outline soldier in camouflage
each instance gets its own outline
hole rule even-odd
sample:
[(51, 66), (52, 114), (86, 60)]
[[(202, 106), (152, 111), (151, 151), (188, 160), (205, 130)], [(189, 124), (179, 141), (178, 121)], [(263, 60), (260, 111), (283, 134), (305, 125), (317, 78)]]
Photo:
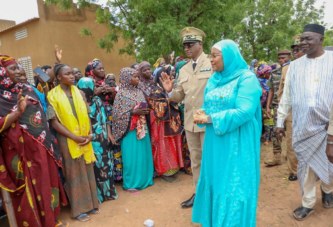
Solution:
[[(270, 88), (267, 102), (266, 109), (268, 116), (271, 112), (271, 109), (273, 109), (274, 115), (274, 128), (276, 125), (277, 110), (279, 103), (279, 98), (278, 94), (281, 77), (282, 73), (286, 73), (288, 67), (290, 63), (291, 56), (291, 52), (288, 50), (278, 51), (278, 61), (281, 67), (279, 67), (275, 69), (271, 72), (271, 76), (267, 84)], [(266, 166), (269, 167), (273, 166), (280, 165), (282, 164), (281, 157), (282, 148), (281, 147), (281, 139), (280, 141), (274, 133), (273, 135), (272, 141), (273, 143), (273, 159), (265, 161)]]

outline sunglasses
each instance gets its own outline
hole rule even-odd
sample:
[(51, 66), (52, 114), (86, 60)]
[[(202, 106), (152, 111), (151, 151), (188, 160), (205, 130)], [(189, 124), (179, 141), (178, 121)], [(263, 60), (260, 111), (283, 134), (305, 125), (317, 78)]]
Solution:
[(186, 48), (189, 49), (195, 45), (196, 43), (197, 42), (193, 43), (185, 43), (183, 44), (183, 48), (186, 49)]

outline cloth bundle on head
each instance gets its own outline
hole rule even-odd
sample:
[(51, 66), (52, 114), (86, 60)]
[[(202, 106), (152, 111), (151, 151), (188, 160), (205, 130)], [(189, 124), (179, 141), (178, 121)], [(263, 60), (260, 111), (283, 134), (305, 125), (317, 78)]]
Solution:
[(260, 64), (262, 65), (258, 66), (257, 73), (258, 76), (262, 76), (266, 74), (271, 73), (272, 69), (269, 65), (265, 64)]
[(319, 34), (324, 35), (325, 31), (325, 27), (318, 24), (309, 24), (305, 25), (305, 26), (303, 30), (303, 32), (314, 32)]
[(121, 140), (124, 136), (129, 128), (131, 117), (131, 110), (138, 104), (142, 103), (146, 103), (146, 101), (143, 92), (138, 88), (130, 84), (131, 79), (135, 72), (135, 70), (128, 67), (121, 69), (120, 74), (120, 87), (115, 99), (114, 103), (113, 116), (112, 132), (116, 141)]

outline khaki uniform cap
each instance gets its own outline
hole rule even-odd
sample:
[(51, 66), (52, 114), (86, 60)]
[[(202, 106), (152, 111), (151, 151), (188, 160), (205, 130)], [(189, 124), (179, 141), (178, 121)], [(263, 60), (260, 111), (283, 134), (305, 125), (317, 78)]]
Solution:
[(203, 31), (197, 28), (193, 27), (185, 27), (185, 28), (181, 30), (180, 34), (182, 38), (182, 42), (185, 43), (197, 42), (200, 41), (201, 43), (206, 36), (206, 35)]

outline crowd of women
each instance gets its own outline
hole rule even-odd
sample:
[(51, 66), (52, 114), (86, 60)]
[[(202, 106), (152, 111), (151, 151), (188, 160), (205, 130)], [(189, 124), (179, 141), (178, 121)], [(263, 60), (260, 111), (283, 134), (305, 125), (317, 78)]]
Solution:
[(99, 204), (105, 201), (117, 199), (116, 182), (122, 183), (123, 190), (135, 191), (144, 189), (154, 184), (153, 178), (159, 176), (169, 182), (173, 181), (177, 172), (181, 169), (190, 174), (189, 155), (183, 131), (181, 112), (178, 104), (169, 102), (160, 80), (162, 72), (175, 76), (175, 66), (159, 60), (153, 75), (150, 64), (146, 61), (121, 69), (118, 84), (113, 74), (106, 76), (103, 64), (99, 59), (94, 59), (86, 65), (85, 76), (80, 75), (80, 71), (60, 62), (52, 67), (41, 67), (51, 78), (45, 82), (36, 74), (36, 84), (30, 84), (22, 67), (14, 58), (6, 55), (0, 55), (0, 134), (0, 187), (10, 193), (18, 226), (67, 226), (58, 219), (60, 206), (71, 205), (71, 216), (79, 221), (89, 221), (91, 215), (99, 213)]

